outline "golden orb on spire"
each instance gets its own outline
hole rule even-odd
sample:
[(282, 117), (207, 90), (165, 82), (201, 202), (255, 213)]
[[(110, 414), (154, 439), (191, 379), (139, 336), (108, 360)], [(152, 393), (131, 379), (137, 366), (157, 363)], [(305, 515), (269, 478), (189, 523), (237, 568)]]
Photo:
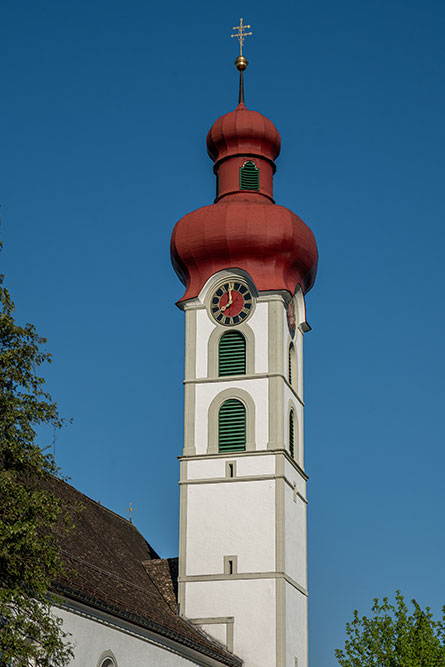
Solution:
[(240, 71), (244, 71), (247, 67), (248, 63), (247, 59), (243, 56), (241, 55), (236, 58), (235, 63), (236, 68)]

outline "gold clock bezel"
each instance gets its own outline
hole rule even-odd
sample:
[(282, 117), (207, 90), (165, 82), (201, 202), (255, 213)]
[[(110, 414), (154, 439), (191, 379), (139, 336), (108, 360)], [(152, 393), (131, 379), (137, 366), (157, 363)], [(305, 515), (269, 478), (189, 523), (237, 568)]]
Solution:
[[(238, 326), (247, 321), (254, 309), (254, 297), (251, 289), (245, 281), (237, 278), (232, 279), (226, 279), (217, 285), (210, 294), (209, 303), (209, 313), (212, 320), (221, 326), (230, 327)], [(226, 316), (221, 310), (218, 304), (223, 295), (229, 291), (230, 286), (234, 286), (231, 288), (242, 294), (244, 301), (243, 307), (239, 314), (235, 316)]]

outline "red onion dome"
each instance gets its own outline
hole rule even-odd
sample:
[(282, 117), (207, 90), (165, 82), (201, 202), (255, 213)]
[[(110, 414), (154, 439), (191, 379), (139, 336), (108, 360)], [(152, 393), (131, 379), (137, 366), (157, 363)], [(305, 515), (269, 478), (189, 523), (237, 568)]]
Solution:
[(207, 144), (208, 154), (215, 163), (235, 155), (257, 155), (273, 162), (280, 152), (281, 140), (279, 132), (271, 121), (259, 112), (246, 109), (244, 104), (240, 103), (236, 109), (218, 118), (209, 131), (207, 137)]
[(240, 268), (248, 272), (259, 291), (272, 290), (287, 290), (293, 295), (298, 283), (306, 294), (315, 281), (318, 259), (318, 253), (314, 235), (307, 225), (295, 214), (288, 209), (273, 203), (259, 194), (241, 193), (228, 195), (215, 204), (202, 207), (184, 216), (176, 225), (173, 231), (171, 242), (172, 262), (177, 275), (187, 288), (181, 301), (196, 297), (208, 279), (222, 269)]

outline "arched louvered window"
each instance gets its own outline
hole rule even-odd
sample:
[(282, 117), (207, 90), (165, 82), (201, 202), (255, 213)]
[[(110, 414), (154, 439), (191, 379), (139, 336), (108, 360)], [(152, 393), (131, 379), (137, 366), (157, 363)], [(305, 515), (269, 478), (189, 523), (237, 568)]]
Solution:
[(259, 191), (259, 170), (253, 161), (249, 160), (250, 161), (246, 161), (240, 169), (240, 190), (250, 190)]
[(244, 451), (246, 448), (246, 407), (239, 399), (227, 399), (221, 406), (219, 410), (218, 423), (218, 444), (220, 452), (229, 451)]
[(241, 375), (246, 373), (246, 341), (244, 336), (238, 331), (231, 331), (222, 335), (219, 342), (218, 367), (219, 376)]
[(289, 346), (288, 372), (289, 385), (290, 383), (291, 387), (295, 381), (295, 347), (293, 343), (292, 342)]
[(102, 663), (101, 661), (100, 667), (116, 667), (116, 664), (112, 658), (105, 658), (105, 659)]
[(295, 425), (294, 412), (292, 409), (289, 414), (289, 451), (292, 458), (294, 458), (295, 444)]

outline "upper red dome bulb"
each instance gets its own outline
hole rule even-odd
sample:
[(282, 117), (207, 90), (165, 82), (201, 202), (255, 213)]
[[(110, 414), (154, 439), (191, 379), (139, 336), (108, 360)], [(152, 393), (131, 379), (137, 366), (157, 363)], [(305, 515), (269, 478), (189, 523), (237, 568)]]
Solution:
[(317, 247), (313, 233), (302, 220), (291, 211), (273, 202), (273, 187), (274, 161), (280, 151), (281, 139), (277, 130), (271, 121), (258, 112), (248, 110), (242, 101), (235, 110), (218, 118), (206, 136), (208, 152), (215, 164), (214, 169), (217, 179), (217, 197), (213, 205), (203, 207), (183, 217), (176, 225), (171, 238), (172, 263), (178, 276), (187, 288), (181, 301), (196, 297), (210, 276), (224, 269), (243, 269), (250, 275), (259, 291), (274, 290), (286, 290), (293, 295), (299, 283), (304, 293), (311, 288), (315, 280), (318, 258)]
[(207, 146), (208, 154), (215, 163), (215, 167), (223, 160), (235, 155), (252, 156), (258, 156), (273, 162), (278, 156), (280, 152), (281, 140), (280, 134), (271, 121), (257, 111), (248, 110), (242, 102), (235, 110), (224, 115), (217, 119), (209, 131), (207, 137)]

